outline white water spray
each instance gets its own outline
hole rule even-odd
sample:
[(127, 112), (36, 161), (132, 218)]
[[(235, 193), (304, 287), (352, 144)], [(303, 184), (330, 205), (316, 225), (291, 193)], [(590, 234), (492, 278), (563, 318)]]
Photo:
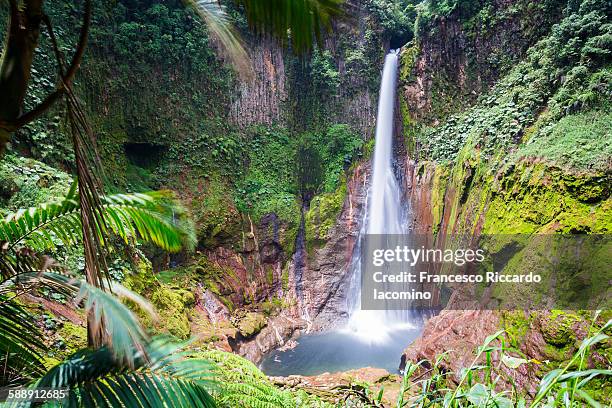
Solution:
[(393, 132), (395, 99), (398, 64), (398, 54), (392, 50), (385, 58), (379, 99), (376, 128), (374, 158), (372, 168), (372, 178), (359, 240), (353, 254), (351, 265), (353, 276), (348, 296), (350, 315), (348, 324), (344, 330), (350, 332), (365, 342), (372, 343), (386, 343), (391, 333), (398, 330), (413, 328), (409, 313), (405, 311), (383, 310), (362, 310), (360, 306), (361, 302), (360, 286), (361, 278), (360, 242), (362, 234), (403, 234), (407, 232), (408, 221), (407, 212), (401, 201), (401, 190), (393, 171)]

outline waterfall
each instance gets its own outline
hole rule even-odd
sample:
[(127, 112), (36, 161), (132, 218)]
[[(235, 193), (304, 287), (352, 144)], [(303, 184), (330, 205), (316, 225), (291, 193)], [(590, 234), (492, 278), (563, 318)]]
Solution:
[(364, 234), (406, 234), (408, 227), (407, 207), (402, 203), (401, 189), (393, 170), (393, 132), (395, 99), (398, 64), (398, 53), (392, 50), (385, 58), (379, 98), (375, 139), (375, 147), (370, 186), (367, 197), (360, 235), (354, 250), (350, 264), (352, 271), (352, 278), (348, 296), (349, 321), (345, 330), (370, 343), (384, 343), (388, 341), (390, 334), (394, 331), (413, 327), (410, 311), (380, 310), (362, 310), (360, 289), (361, 275), (361, 248), (360, 243)]
[[(393, 131), (395, 99), (398, 64), (398, 54), (392, 51), (385, 58), (378, 108), (375, 141), (375, 149), (359, 234), (348, 267), (351, 278), (345, 305), (349, 315), (346, 325), (330, 332), (305, 335), (300, 338), (297, 345), (290, 350), (276, 350), (268, 354), (260, 366), (267, 375), (284, 376), (293, 374), (312, 375), (326, 371), (333, 372), (361, 367), (380, 367), (395, 373), (402, 350), (419, 336), (422, 326), (422, 314), (415, 314), (410, 310), (392, 310), (398, 307), (396, 303), (382, 310), (362, 310), (361, 305), (361, 267), (363, 239), (369, 234), (406, 235), (411, 227), (408, 204), (403, 199), (402, 188), (393, 170), (397, 162), (393, 156)], [(308, 320), (307, 308), (302, 308)], [(296, 292), (301, 287), (296, 283)], [(301, 265), (298, 258), (295, 265)]]

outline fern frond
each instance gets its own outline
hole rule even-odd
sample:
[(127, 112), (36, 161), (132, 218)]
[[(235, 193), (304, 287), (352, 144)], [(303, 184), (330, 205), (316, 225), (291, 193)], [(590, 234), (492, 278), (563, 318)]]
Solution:
[[(196, 241), (193, 227), (184, 221), (184, 212), (170, 191), (161, 191), (146, 193), (118, 194), (101, 197), (103, 222), (114, 233), (126, 241), (137, 240), (153, 243), (163, 249), (172, 252), (180, 250), (183, 246), (192, 247)], [(80, 199), (74, 184), (66, 197), (58, 202), (51, 202), (27, 209), (22, 209), (8, 215), (0, 222), (0, 241), (7, 241), (10, 248), (15, 248), (19, 245), (25, 245), (37, 251), (42, 251), (55, 247), (58, 242), (69, 245), (81, 240), (82, 234)], [(98, 230), (98, 234), (101, 238), (105, 231)]]
[(182, 351), (184, 345), (175, 343), (165, 338), (156, 338), (151, 341), (143, 351), (132, 349), (132, 359), (134, 366), (126, 366), (124, 362), (116, 359), (113, 353), (106, 346), (96, 350), (83, 350), (76, 353), (65, 361), (52, 369), (36, 383), (35, 387), (69, 388), (69, 394), (64, 402), (71, 402), (78, 406), (115, 407), (194, 407), (211, 408), (216, 406), (209, 392), (215, 388), (215, 383), (212, 378), (214, 368), (208, 361)]
[(178, 251), (184, 246), (193, 247), (196, 239), (193, 226), (185, 221), (184, 211), (175, 198), (172, 192), (166, 190), (146, 193), (117, 194), (103, 197), (104, 217), (112, 231), (125, 240), (137, 239), (153, 243), (165, 250), (172, 252)]
[(0, 366), (0, 386), (14, 385), (26, 382), (33, 378), (42, 374), (44, 370), (42, 355), (44, 348), (41, 332), (34, 322), (33, 316), (25, 308), (18, 304), (12, 296), (5, 294), (0, 294), (0, 358), (3, 362)]

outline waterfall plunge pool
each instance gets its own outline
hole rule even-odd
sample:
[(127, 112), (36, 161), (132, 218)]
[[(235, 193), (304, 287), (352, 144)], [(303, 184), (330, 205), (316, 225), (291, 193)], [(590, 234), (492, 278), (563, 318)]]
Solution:
[(398, 369), (403, 350), (409, 345), (421, 334), (422, 328), (406, 326), (389, 332), (384, 342), (369, 342), (347, 330), (338, 330), (324, 333), (310, 334), (303, 335), (297, 339), (297, 346), (286, 351), (274, 350), (265, 355), (259, 365), (260, 369), (267, 375), (274, 376), (303, 375), (309, 376), (321, 374), (327, 371), (331, 373), (366, 367), (384, 368), (391, 373), (399, 373)]

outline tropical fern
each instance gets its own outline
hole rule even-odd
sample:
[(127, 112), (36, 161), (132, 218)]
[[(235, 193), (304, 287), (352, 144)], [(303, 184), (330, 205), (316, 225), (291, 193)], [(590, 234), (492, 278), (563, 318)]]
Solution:
[(283, 408), (306, 407), (332, 407), (312, 395), (301, 394), (280, 389), (274, 386), (267, 376), (260, 371), (253, 363), (237, 355), (217, 350), (207, 350), (200, 355), (216, 364), (216, 378), (223, 386), (215, 396), (219, 407), (226, 408), (242, 407), (247, 408)]
[(0, 371), (0, 386), (20, 384), (34, 377), (42, 375), (44, 368), (42, 355), (44, 348), (41, 334), (30, 314), (25, 308), (13, 300), (10, 294), (0, 294), (0, 357), (2, 364)]
[[(195, 242), (195, 235), (191, 226), (184, 220), (183, 211), (169, 190), (145, 193), (115, 194), (101, 197), (103, 222), (112, 232), (128, 242), (136, 239), (153, 243), (165, 250), (172, 252), (180, 250), (183, 245), (193, 246)], [(23, 245), (38, 251), (42, 251), (55, 247), (58, 242), (68, 245), (80, 241), (82, 236), (81, 209), (75, 182), (66, 197), (58, 201), (46, 203), (39, 206), (21, 210), (8, 214), (0, 223), (0, 241), (7, 241), (9, 250)], [(108, 231), (97, 231), (101, 237)]]
[[(185, 343), (176, 343), (167, 338), (156, 338), (147, 344), (144, 350), (132, 349), (132, 366), (126, 365), (124, 361), (116, 359), (111, 349), (105, 346), (96, 350), (87, 349), (79, 351), (51, 370), (35, 383), (34, 388), (59, 388), (68, 389), (68, 394), (65, 398), (54, 405), (65, 407), (139, 407), (195, 407), (208, 408), (216, 406), (210, 392), (217, 386), (213, 379), (213, 366), (206, 360), (195, 357), (189, 352), (184, 351)], [(18, 407), (29, 407), (32, 403), (26, 402), (11, 405)]]
[(294, 408), (295, 402), (289, 393), (275, 392), (269, 390), (273, 387), (262, 384), (250, 384), (232, 383), (225, 386), (226, 395), (220, 398), (220, 402), (230, 407), (239, 406), (247, 408)]

